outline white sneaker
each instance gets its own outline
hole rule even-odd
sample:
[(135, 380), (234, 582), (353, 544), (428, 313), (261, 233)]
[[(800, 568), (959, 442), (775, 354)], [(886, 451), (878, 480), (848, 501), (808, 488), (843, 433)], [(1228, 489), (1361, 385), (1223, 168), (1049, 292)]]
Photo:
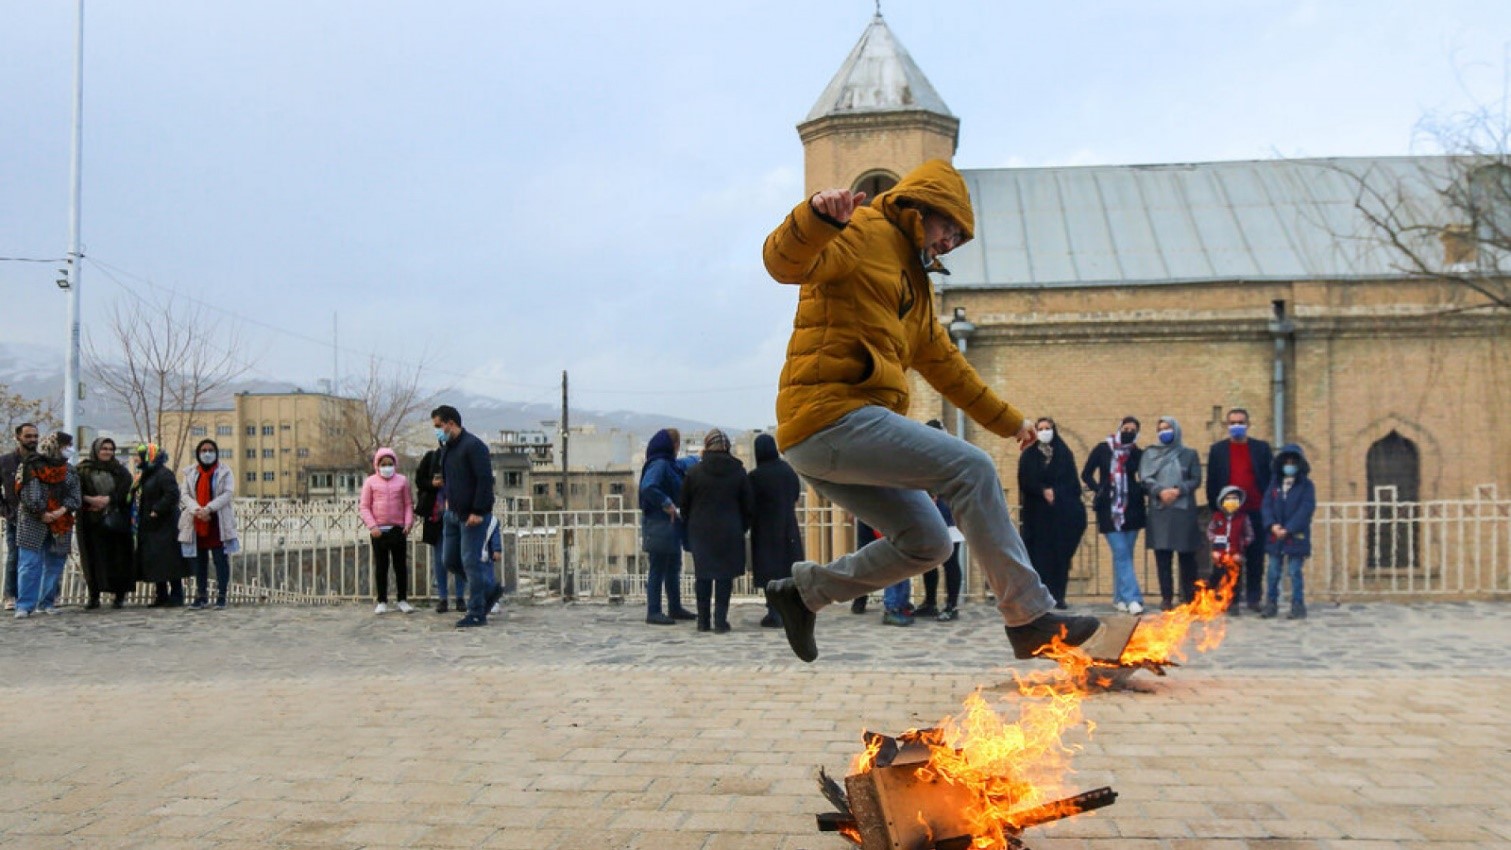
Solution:
[(397, 610), (402, 613), (407, 614), (412, 613), (415, 609), (406, 601), (401, 600), (397, 604)]
[(374, 614), (380, 615), (388, 613), (390, 609), (386, 603), (379, 602), (375, 607)]
[(14, 616), (15, 619), (23, 619), (31, 617), (31, 612), (23, 610), (16, 610)]
[(1125, 613), (1129, 612), (1129, 603), (1117, 601), (1114, 606), (1117, 611)]
[(1126, 609), (1128, 613), (1136, 615), (1141, 614), (1144, 610), (1144, 606), (1138, 602), (1134, 602), (1128, 603)]
[(501, 603), (495, 603), (490, 610), (490, 614), (501, 614), (502, 610)]
[(48, 607), (39, 609), (37, 613), (55, 616), (63, 614), (62, 610), (56, 607)]

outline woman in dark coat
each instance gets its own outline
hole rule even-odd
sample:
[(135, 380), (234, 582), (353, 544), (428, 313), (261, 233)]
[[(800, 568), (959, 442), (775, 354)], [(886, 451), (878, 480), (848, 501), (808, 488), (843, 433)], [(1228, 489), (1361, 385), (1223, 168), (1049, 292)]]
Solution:
[(751, 524), (754, 502), (751, 484), (742, 463), (729, 452), (730, 441), (722, 431), (713, 428), (706, 436), (701, 461), (688, 472), (682, 487), (679, 509), (686, 525), (694, 561), (698, 631), (709, 631), (711, 622), (709, 605), (712, 599), (712, 628), (717, 634), (731, 631), (727, 618), (733, 581), (746, 571), (745, 535)]
[(1157, 425), (1157, 442), (1145, 450), (1140, 460), (1139, 473), (1148, 499), (1147, 548), (1154, 550), (1162, 600), (1162, 610), (1169, 610), (1173, 606), (1172, 555), (1179, 556), (1179, 587), (1181, 602), (1190, 602), (1195, 598), (1196, 552), (1208, 544), (1199, 525), (1194, 493), (1201, 484), (1200, 458), (1195, 451), (1183, 445), (1181, 428), (1174, 417), (1162, 416)]
[(1133, 416), (1125, 416), (1113, 434), (1093, 448), (1081, 473), (1082, 482), (1094, 495), (1093, 502), (1098, 532), (1104, 536), (1112, 553), (1114, 578), (1114, 603), (1117, 610), (1137, 614), (1143, 611), (1143, 599), (1133, 560), (1133, 554), (1139, 531), (1146, 526), (1145, 494), (1137, 472), (1143, 451), (1136, 443), (1141, 423)]
[(180, 489), (175, 475), (168, 467), (168, 454), (153, 442), (138, 448), (138, 474), (132, 490), (132, 513), (136, 534), (135, 566), (138, 580), (155, 584), (154, 607), (181, 607), (184, 603), (184, 579), (189, 575), (189, 562), (183, 557), (178, 538), (178, 524), (180, 509)]
[(100, 594), (113, 594), (112, 608), (121, 608), (135, 581), (130, 519), (132, 478), (130, 472), (116, 458), (116, 443), (105, 436), (94, 441), (88, 457), (78, 465), (83, 503), (78, 530), (80, 561), (89, 596), (86, 608), (95, 609), (100, 606)]
[[(754, 445), (756, 469), (748, 473), (754, 500), (750, 526), (752, 571), (756, 588), (763, 588), (770, 581), (791, 576), (792, 564), (804, 558), (803, 542), (795, 510), (802, 486), (797, 475), (780, 456), (774, 437), (766, 433), (756, 437)], [(781, 628), (781, 619), (768, 603), (767, 612), (760, 625), (769, 628)]]
[(1033, 565), (1060, 609), (1066, 608), (1065, 595), (1072, 560), (1087, 527), (1086, 511), (1081, 499), (1081, 487), (1073, 454), (1059, 435), (1053, 419), (1045, 417), (1036, 420), (1038, 443), (1024, 451), (1020, 457), (1018, 472), (1021, 504), (1020, 523), (1023, 538)]
[(445, 499), (443, 489), (435, 485), (435, 478), (441, 475), (438, 449), (431, 449), (422, 456), (414, 477), (416, 496), (413, 510), (416, 517), (421, 520), (422, 542), (430, 547), (433, 585), (437, 600), (435, 612), (445, 614), (448, 610), (448, 583), (454, 595), (457, 611), (465, 611), (464, 592), (466, 579), (464, 574), (447, 572), (441, 552), (442, 520)]

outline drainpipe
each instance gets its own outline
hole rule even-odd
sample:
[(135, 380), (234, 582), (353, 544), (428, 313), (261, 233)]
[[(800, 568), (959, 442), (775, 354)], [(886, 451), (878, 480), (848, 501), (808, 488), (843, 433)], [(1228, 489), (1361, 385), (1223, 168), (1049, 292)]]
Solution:
[(1282, 299), (1272, 301), (1273, 315), (1267, 326), (1274, 339), (1274, 352), (1272, 386), (1274, 427), (1274, 437), (1276, 449), (1285, 444), (1286, 376), (1285, 361), (1286, 357), (1287, 339), (1295, 332), (1295, 325), (1286, 315), (1286, 301)]

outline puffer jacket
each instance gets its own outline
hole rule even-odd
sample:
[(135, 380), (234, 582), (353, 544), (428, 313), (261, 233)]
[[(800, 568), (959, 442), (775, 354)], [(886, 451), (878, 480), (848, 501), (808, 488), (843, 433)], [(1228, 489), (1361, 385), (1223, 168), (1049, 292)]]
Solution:
[(397, 470), (397, 457), (390, 448), (379, 448), (375, 454), (373, 460), (374, 473), (365, 479), (360, 496), (359, 511), (364, 524), (372, 532), (383, 526), (401, 527), (407, 536), (412, 526), (414, 505), (408, 479), (396, 471), (392, 478), (384, 479), (377, 471), (382, 460), (386, 458), (394, 461)]
[(908, 369), (916, 369), (927, 382), (981, 425), (1002, 436), (1014, 436), (1024, 424), (1024, 414), (997, 396), (980, 378), (941, 327), (935, 309), (933, 288), (920, 253), (925, 243), (922, 213), (908, 204), (925, 206), (953, 219), (967, 241), (973, 236), (974, 222), (968, 191), (961, 175), (944, 160), (930, 160), (904, 177), (898, 184), (855, 212), (848, 224), (838, 225), (815, 211), (806, 199), (766, 239), (763, 255), (767, 271), (778, 282), (802, 285), (776, 405), (778, 446), (784, 451), (860, 407), (880, 406), (905, 415), (909, 406)]
[[(1275, 452), (1270, 486), (1264, 497), (1261, 511), (1267, 554), (1308, 558), (1312, 552), (1312, 520), (1316, 506), (1316, 492), (1314, 483), (1309, 479), (1310, 465), (1300, 445), (1295, 443), (1286, 445)], [(1283, 467), (1287, 458), (1294, 458), (1298, 466), (1298, 472), (1287, 490)], [(1276, 538), (1271, 529), (1274, 525), (1281, 525), (1288, 532), (1283, 539)]]
[[(211, 473), (211, 499), (205, 507), (213, 513), (218, 524), (223, 548), (227, 554), (236, 554), (240, 548), (234, 504), (234, 484), (235, 478), (233, 470), (223, 462), (218, 462)], [(203, 470), (196, 462), (182, 471), (183, 486), (180, 491), (180, 512), (177, 519), (178, 540), (186, 556), (191, 555), (197, 542), (193, 513), (198, 508), (197, 489)]]

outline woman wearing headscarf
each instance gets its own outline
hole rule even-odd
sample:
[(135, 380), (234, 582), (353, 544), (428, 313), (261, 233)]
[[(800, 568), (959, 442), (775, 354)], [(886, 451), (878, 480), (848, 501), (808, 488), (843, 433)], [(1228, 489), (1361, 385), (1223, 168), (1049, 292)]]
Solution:
[(1067, 608), (1065, 599), (1071, 562), (1087, 527), (1087, 518), (1074, 456), (1059, 434), (1055, 422), (1050, 417), (1042, 417), (1035, 421), (1036, 444), (1020, 454), (1018, 473), (1021, 503), (1020, 527), (1032, 564), (1053, 597), (1057, 609)]
[(59, 431), (41, 439), (36, 452), (26, 458), (20, 473), (17, 545), (19, 549), (15, 618), (27, 618), (34, 612), (57, 613), (55, 605), (67, 557), (70, 551), (75, 517), (83, 502), (78, 475), (68, 462), (73, 452), (71, 435)]
[(92, 443), (88, 457), (78, 465), (83, 506), (78, 527), (80, 562), (89, 595), (87, 609), (98, 609), (102, 592), (113, 594), (112, 608), (121, 608), (135, 581), (130, 520), (131, 474), (116, 458), (116, 444), (110, 437), (101, 437)]
[[(641, 523), (642, 550), (650, 557), (647, 578), (647, 624), (670, 625), (679, 620), (693, 620), (697, 617), (681, 605), (682, 528), (679, 504), (685, 471), (677, 459), (681, 435), (674, 429), (661, 429), (648, 442), (639, 485), (639, 504), (642, 512)], [(663, 589), (667, 603), (666, 614), (662, 609)]]
[(136, 479), (132, 489), (132, 515), (136, 536), (135, 563), (138, 580), (155, 584), (155, 594), (152, 607), (182, 607), (184, 603), (184, 578), (188, 576), (187, 564), (178, 541), (178, 525), (180, 514), (180, 490), (174, 474), (168, 467), (168, 454), (154, 442), (138, 446)]
[(1148, 500), (1148, 510), (1146, 544), (1155, 554), (1163, 611), (1173, 608), (1172, 555), (1178, 555), (1181, 602), (1194, 600), (1196, 574), (1195, 553), (1206, 542), (1198, 521), (1194, 493), (1201, 484), (1201, 467), (1198, 452), (1183, 445), (1181, 428), (1175, 417), (1163, 416), (1158, 420), (1157, 443), (1144, 450), (1139, 466), (1139, 472)]
[(731, 628), (727, 618), (734, 579), (742, 575), (746, 568), (745, 536), (750, 526), (754, 503), (753, 493), (743, 463), (730, 453), (730, 441), (723, 431), (713, 428), (705, 437), (702, 458), (686, 475), (678, 506), (686, 526), (694, 562), (698, 630), (728, 633)]
[(1116, 610), (1136, 614), (1143, 612), (1143, 598), (1134, 564), (1133, 553), (1139, 531), (1146, 526), (1145, 498), (1138, 471), (1143, 451), (1136, 443), (1140, 427), (1140, 421), (1132, 416), (1125, 416), (1114, 433), (1092, 450), (1081, 473), (1081, 479), (1093, 495), (1093, 508), (1096, 514), (1098, 530), (1104, 537), (1112, 554), (1114, 581), (1113, 595)]
[[(797, 475), (780, 456), (774, 436), (762, 434), (755, 438), (754, 447), (756, 468), (748, 474), (754, 499), (750, 530), (752, 570), (755, 586), (762, 589), (770, 581), (790, 577), (792, 564), (804, 558), (804, 547), (795, 508), (801, 493), (801, 484)], [(767, 613), (759, 625), (768, 628), (781, 628), (781, 619), (769, 603)]]
[(239, 540), (234, 505), (234, 472), (220, 459), (218, 444), (207, 437), (196, 445), (194, 463), (184, 469), (181, 509), (178, 525), (178, 541), (185, 559), (193, 557), (196, 595), (191, 607), (197, 609), (208, 608), (208, 562), (213, 559), (216, 570), (216, 609), (225, 609), (230, 581), (228, 556), (239, 551)]

